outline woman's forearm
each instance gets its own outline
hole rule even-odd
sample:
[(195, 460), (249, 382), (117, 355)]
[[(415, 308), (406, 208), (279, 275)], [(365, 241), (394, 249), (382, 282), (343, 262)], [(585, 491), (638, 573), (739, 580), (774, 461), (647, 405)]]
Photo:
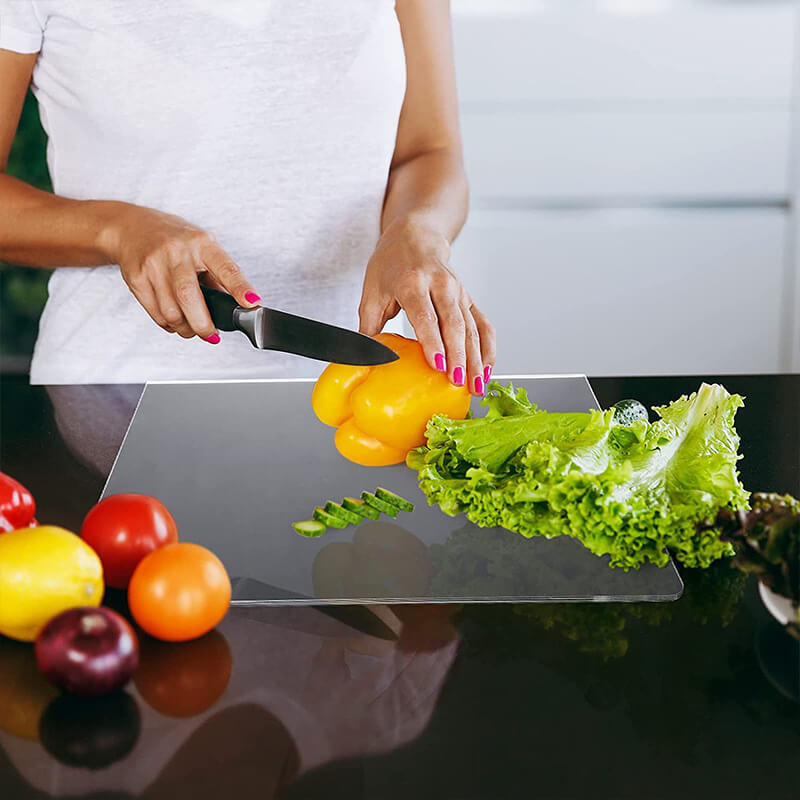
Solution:
[(369, 336), (378, 333), (389, 319), (404, 311), (431, 368), (448, 373), (453, 385), (466, 386), (476, 395), (482, 395), (495, 362), (495, 330), (474, 302), (449, 262), (451, 245), (466, 220), (468, 192), (461, 151), (449, 0), (396, 0), (395, 6), (402, 33), (406, 64), (406, 90), (399, 118), (394, 153), (383, 210), (380, 239), (366, 269), (359, 311), (360, 329)]
[(153, 209), (117, 201), (76, 201), (43, 192), (7, 175), (0, 175), (0, 260), (36, 267), (119, 265), (121, 278), (158, 326), (187, 338), (198, 335), (215, 345), (220, 339), (206, 306), (198, 281), (198, 273), (205, 272), (216, 286), (230, 293), (242, 307), (253, 307), (261, 299), (235, 263), (210, 234), (182, 219)]
[(126, 204), (102, 201), (80, 201), (63, 198), (37, 189), (4, 173), (0, 179), (0, 260), (33, 267), (82, 266), (96, 266), (110, 263), (109, 240), (114, 220), (119, 217)]
[(408, 224), (441, 235), (449, 245), (456, 237), (464, 223), (468, 208), (468, 186), (459, 149), (442, 148), (422, 153), (393, 167), (390, 173), (382, 217), (382, 233), (391, 228)]
[(383, 212), (381, 238), (367, 266), (359, 311), (360, 328), (363, 333), (375, 336), (402, 308), (412, 326), (430, 367), (447, 373), (456, 386), (467, 386), (475, 395), (483, 395), (495, 361), (495, 340), (493, 327), (474, 303), (450, 265), (450, 247), (465, 221), (468, 204), (468, 190), (459, 145), (448, 148), (431, 149), (396, 164), (391, 171)]

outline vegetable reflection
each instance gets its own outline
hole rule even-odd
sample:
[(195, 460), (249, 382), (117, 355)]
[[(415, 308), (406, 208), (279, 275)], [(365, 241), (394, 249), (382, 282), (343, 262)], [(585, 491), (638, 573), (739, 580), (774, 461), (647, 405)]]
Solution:
[[(541, 640), (532, 636), (532, 626), (571, 642), (578, 651), (609, 661), (622, 658), (629, 652), (630, 627), (642, 624), (649, 627), (665, 626), (679, 620), (690, 620), (693, 624), (728, 626), (734, 618), (743, 595), (747, 578), (727, 560), (714, 565), (709, 569), (683, 570), (684, 595), (675, 603), (540, 603), (511, 605), (503, 616), (505, 625), (486, 627), (480, 621), (484, 613), (480, 607), (468, 607), (462, 616), (462, 623), (470, 634), (465, 637), (465, 648), (472, 643), (483, 651), (488, 646), (502, 654), (511, 649), (522, 654), (541, 645)], [(497, 620), (497, 608), (486, 610), (487, 617)]]
[(51, 756), (67, 766), (97, 770), (105, 768), (127, 756), (134, 748), (139, 738), (141, 727), (141, 716), (135, 700), (126, 692), (119, 692), (94, 699), (63, 694), (50, 703), (41, 718), (39, 731), (42, 744)]
[(140, 640), (140, 664), (134, 678), (136, 687), (148, 705), (158, 712), (170, 717), (189, 717), (197, 715), (211, 708), (223, 695), (228, 685), (232, 669), (232, 655), (227, 640), (217, 629), (198, 639), (181, 643), (166, 643), (143, 634)]
[(325, 599), (422, 598), (430, 596), (431, 567), (427, 548), (420, 539), (398, 525), (384, 522), (366, 522), (356, 529), (352, 542), (331, 542), (320, 550), (315, 558), (312, 570), (312, 580), (316, 597)]
[(57, 694), (58, 690), (43, 677), (37, 667), (33, 649), (29, 644), (13, 641), (0, 635), (0, 730), (18, 738), (35, 741), (39, 740), (39, 721), (44, 710)]

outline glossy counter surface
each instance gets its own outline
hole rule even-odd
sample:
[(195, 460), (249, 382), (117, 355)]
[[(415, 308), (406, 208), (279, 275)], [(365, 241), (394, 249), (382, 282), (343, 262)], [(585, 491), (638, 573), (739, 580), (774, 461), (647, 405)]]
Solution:
[[(674, 603), (404, 606), (232, 609), (217, 631), (189, 645), (165, 645), (142, 636), (142, 665), (127, 693), (95, 704), (60, 698), (37, 675), (30, 648), (0, 638), (0, 795), (11, 798), (57, 796), (124, 797), (572, 798), (797, 797), (800, 736), (798, 645), (763, 608), (754, 579), (720, 563), (706, 572), (680, 569), (685, 585), (684, 597)], [(139, 393), (134, 387), (30, 388), (22, 378), (2, 380), (2, 469), (23, 481), (37, 497), (40, 518), (77, 530), (86, 511), (99, 496)], [(736, 423), (742, 438), (741, 474), (746, 487), (800, 494), (800, 376), (724, 377), (726, 387), (747, 397)], [(650, 407), (697, 388), (700, 378), (592, 379), (601, 406), (634, 396)]]

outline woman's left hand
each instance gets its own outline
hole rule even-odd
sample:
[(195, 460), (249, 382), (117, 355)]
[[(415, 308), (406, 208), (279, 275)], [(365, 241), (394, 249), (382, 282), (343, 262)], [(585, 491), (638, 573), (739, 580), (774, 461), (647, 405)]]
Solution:
[(455, 385), (467, 385), (472, 393), (483, 396), (495, 362), (495, 330), (479, 309), (448, 264), (450, 253), (450, 243), (439, 233), (408, 221), (391, 224), (384, 232), (367, 267), (359, 311), (361, 332), (371, 336), (380, 332), (387, 321), (404, 309), (432, 368), (447, 372)]

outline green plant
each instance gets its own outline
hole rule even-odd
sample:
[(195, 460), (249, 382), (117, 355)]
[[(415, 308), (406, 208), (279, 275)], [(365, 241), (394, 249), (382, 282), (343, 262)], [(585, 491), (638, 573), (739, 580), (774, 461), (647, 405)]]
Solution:
[[(50, 274), (50, 270), (30, 269), (14, 266), (0, 262), (0, 356), (26, 356), (32, 352), (38, 329), (38, 320), (47, 297), (47, 283)], [(51, 191), (52, 187), (46, 161), (47, 137), (41, 125), (35, 98), (29, 93), (25, 101), (17, 133), (11, 148), (7, 170), (9, 174), (45, 191)]]

